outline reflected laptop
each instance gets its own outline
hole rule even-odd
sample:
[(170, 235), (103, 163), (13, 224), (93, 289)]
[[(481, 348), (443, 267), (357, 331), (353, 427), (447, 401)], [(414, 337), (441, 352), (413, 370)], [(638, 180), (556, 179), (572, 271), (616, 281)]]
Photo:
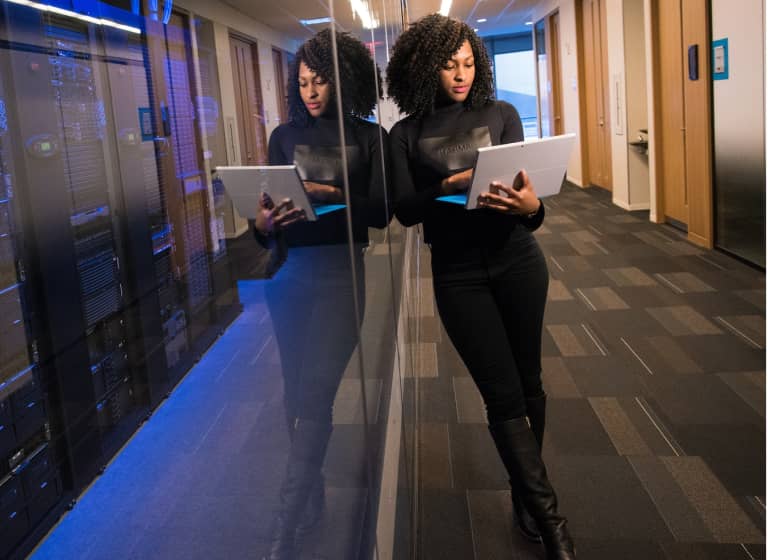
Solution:
[(291, 199), (295, 208), (302, 208), (305, 212), (307, 221), (316, 221), (319, 216), (344, 208), (344, 204), (313, 205), (310, 201), (303, 183), (295, 165), (276, 165), (272, 166), (220, 166), (215, 169), (222, 181), (226, 191), (232, 200), (238, 213), (244, 218), (255, 219), (261, 193), (266, 192), (277, 206), (283, 199)]

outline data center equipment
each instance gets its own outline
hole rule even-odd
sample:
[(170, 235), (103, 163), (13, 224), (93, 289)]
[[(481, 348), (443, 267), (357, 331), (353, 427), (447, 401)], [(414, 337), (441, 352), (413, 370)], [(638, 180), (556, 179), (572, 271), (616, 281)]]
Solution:
[[(168, 25), (126, 12), (123, 17), (138, 33), (9, 2), (0, 2), (0, 462), (0, 558), (22, 558), (158, 405), (240, 310), (236, 287), (216, 216), (217, 195), (205, 166), (193, 100), (198, 96), (189, 21), (184, 14), (172, 14)], [(122, 13), (112, 5), (110, 15)]]

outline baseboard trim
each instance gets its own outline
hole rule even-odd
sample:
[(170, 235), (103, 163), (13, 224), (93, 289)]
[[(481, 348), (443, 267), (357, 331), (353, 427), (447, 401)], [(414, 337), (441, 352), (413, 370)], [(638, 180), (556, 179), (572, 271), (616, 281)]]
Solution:
[(584, 188), (584, 187), (581, 181), (577, 180), (571, 176), (567, 175), (566, 178), (567, 181), (580, 188)]
[(617, 199), (613, 199), (612, 202), (617, 206), (625, 210), (629, 211), (633, 211), (650, 210), (650, 203), (637, 203), (629, 204), (622, 200)]

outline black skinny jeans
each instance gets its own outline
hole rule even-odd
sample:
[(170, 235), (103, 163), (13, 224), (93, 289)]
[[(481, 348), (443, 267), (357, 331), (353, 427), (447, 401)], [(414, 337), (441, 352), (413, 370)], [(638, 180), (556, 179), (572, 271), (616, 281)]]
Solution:
[(332, 408), (341, 379), (358, 343), (357, 325), (353, 302), (353, 290), (357, 290), (362, 316), (365, 306), (365, 275), (361, 243), (355, 245), (357, 285), (353, 286), (348, 244), (338, 244), (290, 248), (287, 260), (275, 276), (266, 285), (267, 302), (280, 354), (286, 419), (290, 426), (297, 418), (328, 424), (332, 423)]
[(542, 394), (541, 375), (541, 339), (549, 276), (545, 258), (533, 234), (522, 226), (517, 226), (504, 246), (500, 248), (476, 248), (432, 247), (432, 267), (435, 296), (439, 313), (446, 331), (473, 378), (483, 398), (490, 425), (526, 414), (526, 399)]

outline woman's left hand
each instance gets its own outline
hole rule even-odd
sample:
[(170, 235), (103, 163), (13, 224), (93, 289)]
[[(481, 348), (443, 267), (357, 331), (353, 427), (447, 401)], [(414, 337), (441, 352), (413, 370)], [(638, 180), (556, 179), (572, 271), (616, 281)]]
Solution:
[(481, 193), (478, 197), (478, 208), (488, 208), (502, 213), (527, 215), (536, 213), (541, 205), (534, 188), (525, 170), (521, 170), (515, 178), (514, 186), (509, 186), (495, 181), (491, 183), (489, 192)]

